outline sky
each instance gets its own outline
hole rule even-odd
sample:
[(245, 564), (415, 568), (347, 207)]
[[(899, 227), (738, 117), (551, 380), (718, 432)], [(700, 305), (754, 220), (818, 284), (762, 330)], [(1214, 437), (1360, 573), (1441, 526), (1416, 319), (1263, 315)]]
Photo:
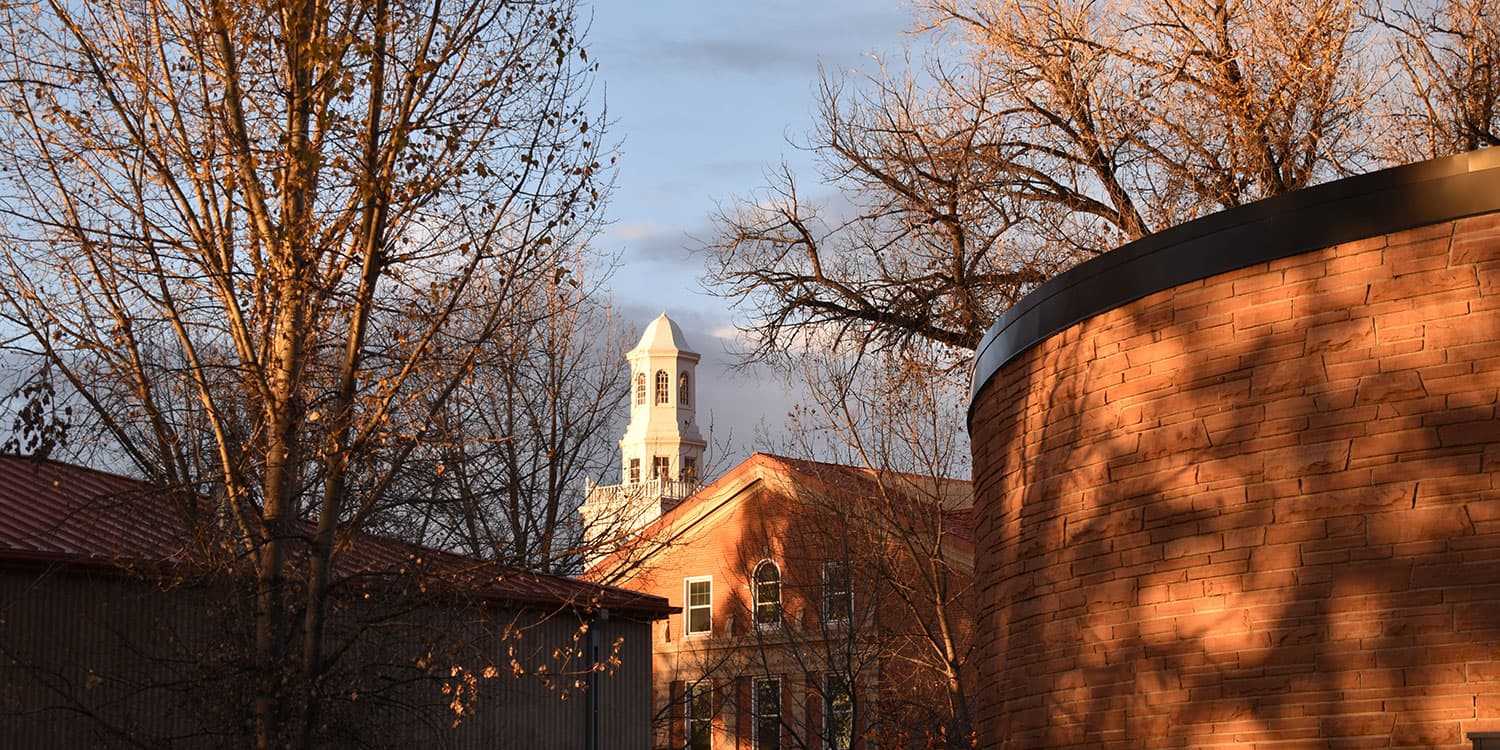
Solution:
[(711, 442), (728, 445), (720, 466), (727, 469), (754, 449), (774, 448), (798, 389), (763, 371), (730, 371), (737, 347), (730, 302), (703, 290), (704, 260), (690, 251), (711, 235), (709, 216), (717, 203), (748, 194), (765, 183), (766, 172), (785, 161), (804, 182), (816, 176), (810, 155), (794, 147), (813, 128), (819, 65), (830, 72), (872, 70), (877, 57), (899, 56), (913, 13), (902, 0), (758, 0), (752, 3), (669, 0), (596, 0), (588, 42), (590, 58), (600, 63), (599, 80), (615, 137), (622, 141), (617, 183), (598, 248), (621, 259), (609, 286), (626, 322), (638, 332), (663, 311), (677, 322), (702, 359), (698, 367), (700, 428), (714, 427)]

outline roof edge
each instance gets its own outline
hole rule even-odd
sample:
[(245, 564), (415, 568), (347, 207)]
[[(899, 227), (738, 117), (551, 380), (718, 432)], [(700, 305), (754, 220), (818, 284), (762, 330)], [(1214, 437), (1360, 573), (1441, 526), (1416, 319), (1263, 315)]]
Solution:
[(1005, 365), (1028, 349), (1073, 325), (1165, 289), (1239, 269), (1345, 243), (1500, 210), (1500, 146), (1391, 168), (1301, 189), (1209, 215), (1144, 237), (1084, 262), (1051, 279), (1019, 300), (986, 332), (975, 353), (966, 423), (971, 431), (978, 396)]

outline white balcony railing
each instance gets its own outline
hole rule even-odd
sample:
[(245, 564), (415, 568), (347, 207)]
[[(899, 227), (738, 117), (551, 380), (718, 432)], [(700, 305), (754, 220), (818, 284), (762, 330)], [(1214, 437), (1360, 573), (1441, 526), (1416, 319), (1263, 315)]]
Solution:
[(586, 482), (586, 502), (602, 509), (630, 505), (649, 499), (671, 502), (678, 501), (689, 497), (702, 487), (702, 483), (696, 480), (651, 479), (644, 481), (605, 486), (594, 485), (590, 480)]

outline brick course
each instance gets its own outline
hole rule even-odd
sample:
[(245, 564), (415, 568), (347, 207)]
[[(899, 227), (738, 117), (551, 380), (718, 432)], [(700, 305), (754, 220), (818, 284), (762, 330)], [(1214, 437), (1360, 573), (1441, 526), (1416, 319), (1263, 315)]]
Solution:
[(1500, 215), (1491, 214), (1347, 243), (1180, 285), (1086, 319), (1013, 358), (976, 397), (972, 414), (981, 631), (978, 721), (982, 747), (1467, 748), (1468, 731), (1500, 731), (1500, 426)]

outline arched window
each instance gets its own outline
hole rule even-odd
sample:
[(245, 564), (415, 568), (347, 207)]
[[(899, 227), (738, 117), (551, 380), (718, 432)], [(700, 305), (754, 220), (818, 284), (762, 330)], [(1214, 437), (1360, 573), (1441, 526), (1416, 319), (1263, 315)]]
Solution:
[(664, 405), (669, 403), (670, 379), (665, 370), (658, 370), (655, 375), (655, 404)]
[(637, 373), (635, 380), (635, 405), (643, 405), (646, 401), (646, 379), (644, 373)]
[(781, 619), (780, 573), (778, 566), (770, 560), (762, 560), (753, 571), (752, 592), (755, 624), (762, 627), (780, 625)]
[(689, 386), (689, 376), (685, 373), (679, 374), (678, 389), (678, 393), (679, 405), (686, 406), (690, 404)]

